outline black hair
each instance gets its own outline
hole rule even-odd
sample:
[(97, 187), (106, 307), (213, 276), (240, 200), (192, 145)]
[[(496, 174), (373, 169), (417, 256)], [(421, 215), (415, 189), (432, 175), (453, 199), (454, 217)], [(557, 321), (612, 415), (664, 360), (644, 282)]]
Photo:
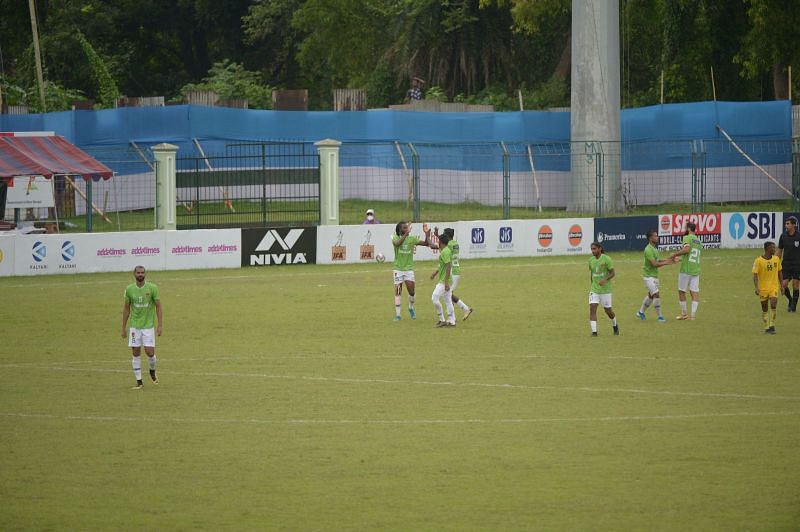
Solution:
[(770, 246), (775, 246), (775, 243), (771, 241), (768, 241), (764, 243), (764, 248), (765, 252)]
[(604, 248), (600, 243), (596, 242), (592, 242), (590, 246), (598, 247), (600, 250), (603, 255), (605, 252)]
[(796, 226), (798, 223), (797, 218), (794, 216), (789, 216), (786, 221), (791, 223)]
[(400, 231), (402, 226), (408, 222), (402, 221), (400, 222), (398, 222), (395, 229), (395, 232), (397, 236), (401, 236), (401, 235)]
[(446, 228), (443, 230), (443, 234), (445, 234), (451, 239), (455, 238), (454, 237), (455, 232), (453, 228)]
[(655, 229), (649, 229), (646, 234), (646, 237), (648, 241), (653, 234), (657, 234), (657, 230)]
[(450, 242), (451, 238), (446, 232), (438, 236), (439, 242), (440, 244), (444, 244), (446, 245)]
[(693, 222), (687, 222), (686, 225), (687, 235), (690, 230), (692, 233), (696, 232), (696, 224)]

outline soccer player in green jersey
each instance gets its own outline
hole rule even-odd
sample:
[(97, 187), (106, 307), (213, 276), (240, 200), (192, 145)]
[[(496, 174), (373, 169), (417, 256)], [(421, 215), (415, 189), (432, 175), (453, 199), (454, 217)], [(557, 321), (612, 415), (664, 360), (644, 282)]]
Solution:
[(659, 288), (660, 282), (658, 269), (669, 264), (674, 264), (675, 260), (663, 259), (659, 259), (658, 244), (658, 232), (652, 229), (647, 232), (647, 237), (648, 243), (644, 250), (643, 280), (648, 291), (636, 316), (642, 320), (646, 319), (645, 312), (652, 304), (658, 316), (657, 320), (661, 323), (666, 321), (661, 311), (661, 304)]
[[(677, 316), (676, 320), (694, 320), (699, 303), (700, 275), (700, 265), (702, 246), (702, 242), (696, 234), (696, 224), (689, 221), (686, 225), (686, 233), (682, 241), (682, 250), (672, 254), (670, 258), (675, 261), (680, 256), (681, 262), (678, 283), (678, 291), (681, 310), (681, 315)], [(691, 299), (691, 314), (687, 314), (686, 290), (690, 291)]]
[[(461, 275), (460, 262), (460, 248), (458, 243), (455, 239), (455, 232), (453, 228), (444, 228), (443, 233), (450, 239), (448, 245), (452, 253), (452, 259), (451, 257), (452, 267), (451, 274), (452, 280), (450, 289), (452, 297), (453, 304), (456, 305), (464, 311), (463, 320), (467, 320), (475, 308), (469, 306), (455, 294), (456, 288), (460, 282)], [(434, 234), (439, 238), (438, 228), (434, 228)]]
[[(455, 316), (451, 290), (452, 274), (452, 251), (448, 244), (451, 238), (446, 234), (442, 234), (439, 238), (439, 260), (438, 269), (433, 272), (429, 278), (433, 279), (438, 276), (438, 281), (432, 294), (432, 301), (439, 320), (435, 327), (455, 327)], [(444, 298), (447, 314), (447, 318), (445, 319), (441, 302), (441, 298)]]
[[(141, 349), (143, 345), (148, 359), (151, 379), (154, 384), (159, 384), (156, 372), (155, 335), (162, 336), (162, 309), (158, 287), (153, 283), (145, 281), (146, 272), (144, 266), (136, 266), (134, 270), (135, 283), (128, 285), (124, 293), (124, 298), (122, 322), (122, 338), (128, 338), (128, 344), (132, 349), (132, 365), (137, 383), (132, 389), (143, 389), (141, 370)], [(130, 331), (127, 330), (127, 325), (130, 317)], [(156, 316), (158, 323), (154, 330)]]
[(613, 335), (619, 335), (619, 329), (615, 313), (612, 308), (612, 286), (611, 281), (615, 276), (614, 264), (611, 258), (605, 254), (603, 247), (598, 242), (593, 242), (590, 247), (592, 256), (589, 260), (591, 290), (589, 295), (590, 323), (592, 336), (597, 336), (597, 306), (602, 303), (607, 316), (612, 320)]
[(400, 222), (396, 225), (395, 234), (391, 237), (394, 251), (394, 262), (393, 266), (395, 305), (395, 321), (400, 321), (401, 317), (402, 295), (402, 289), (404, 284), (408, 293), (408, 308), (411, 319), (416, 319), (415, 304), (415, 278), (413, 266), (413, 255), (415, 246), (429, 246), (429, 237), (430, 231), (427, 224), (423, 224), (424, 240), (410, 234), (412, 224), (405, 222)]

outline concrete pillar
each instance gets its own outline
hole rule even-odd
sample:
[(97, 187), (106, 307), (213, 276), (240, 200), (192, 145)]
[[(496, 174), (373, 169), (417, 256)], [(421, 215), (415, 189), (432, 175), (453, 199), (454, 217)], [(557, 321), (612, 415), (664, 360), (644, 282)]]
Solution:
[[(572, 150), (571, 163), (571, 199), (568, 209), (583, 212), (595, 212), (598, 196), (602, 196), (605, 212), (619, 211), (622, 207), (620, 157), (620, 81), (619, 0), (572, 0), (571, 129)], [(597, 190), (597, 176), (599, 170), (603, 175), (602, 190)]]
[(339, 154), (341, 142), (330, 139), (326, 139), (315, 143), (319, 153), (320, 161), (320, 225), (339, 225)]
[(171, 230), (176, 229), (176, 155), (178, 147), (167, 143), (163, 143), (152, 147), (156, 162), (155, 168), (156, 172), (156, 194), (155, 225), (156, 229)]

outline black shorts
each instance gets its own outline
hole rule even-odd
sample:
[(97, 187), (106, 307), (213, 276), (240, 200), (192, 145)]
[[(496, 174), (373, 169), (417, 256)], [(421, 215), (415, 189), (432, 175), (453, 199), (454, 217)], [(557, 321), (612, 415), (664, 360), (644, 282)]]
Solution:
[(800, 280), (800, 265), (790, 264), (792, 265), (782, 265), (782, 273), (783, 279), (788, 280), (792, 279), (796, 280)]

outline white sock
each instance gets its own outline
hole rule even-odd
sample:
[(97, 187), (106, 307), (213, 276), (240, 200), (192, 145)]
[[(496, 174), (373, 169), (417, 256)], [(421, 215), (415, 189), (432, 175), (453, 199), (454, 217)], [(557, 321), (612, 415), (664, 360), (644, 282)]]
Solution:
[(612, 323), (613, 327), (617, 327), (617, 318), (615, 317), (613, 318), (612, 319)]
[(469, 309), (468, 305), (462, 300), (459, 300), (457, 304), (459, 308), (460, 308), (465, 311)]
[(692, 301), (691, 306), (691, 315), (694, 316), (695, 316), (699, 303), (699, 301)]
[(401, 303), (402, 299), (401, 296), (395, 296), (395, 312), (397, 317), (401, 317)]
[(653, 304), (654, 308), (659, 316), (662, 316), (661, 306), (661, 302), (660, 298), (654, 298), (653, 300)]
[(409, 295), (408, 298), (408, 307), (409, 309), (413, 309), (414, 308), (415, 300), (415, 295)]
[(156, 357), (155, 353), (152, 357), (148, 357), (149, 369), (151, 370), (155, 370), (156, 368)]
[(141, 357), (139, 356), (135, 356), (133, 357), (132, 358), (132, 365), (135, 375), (136, 380), (139, 381), (141, 380)]
[(594, 321), (590, 320), (591, 331), (594, 333), (598, 332), (597, 331), (597, 321)]
[(682, 314), (685, 315), (687, 314), (687, 305), (686, 301), (680, 301), (680, 306)]
[(640, 313), (645, 313), (646, 311), (649, 307), (652, 301), (649, 296), (645, 296), (645, 297), (642, 304), (640, 308)]

